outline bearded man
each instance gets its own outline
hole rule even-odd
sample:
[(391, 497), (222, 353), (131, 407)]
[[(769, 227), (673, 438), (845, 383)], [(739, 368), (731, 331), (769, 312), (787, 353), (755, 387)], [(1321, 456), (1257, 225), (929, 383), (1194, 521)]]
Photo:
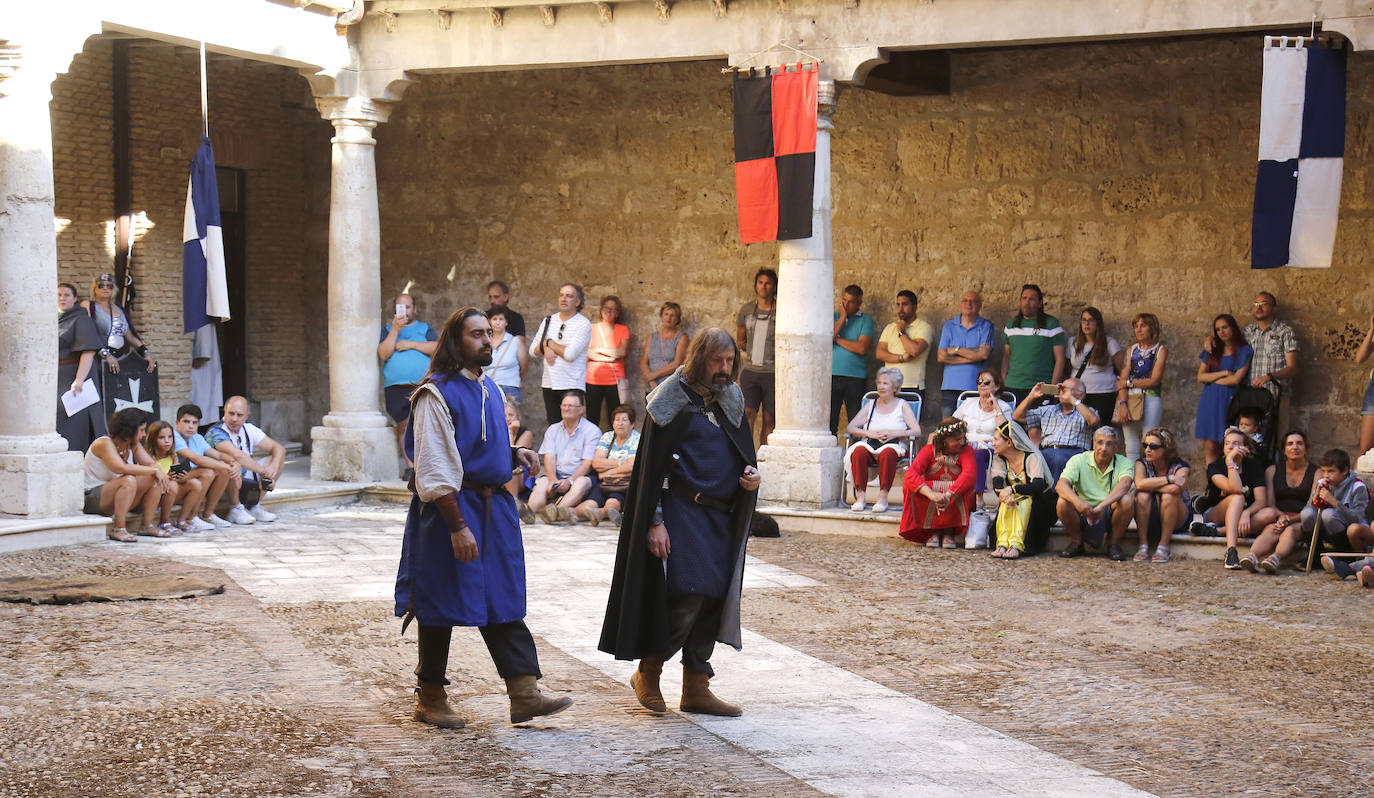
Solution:
[(642, 706), (657, 713), (667, 711), (658, 683), (664, 662), (681, 649), (684, 672), (680, 711), (738, 717), (743, 710), (716, 697), (708, 687), (714, 672), (709, 661), (716, 641), (741, 648), (740, 602), (745, 549), (760, 482), (743, 394), (737, 383), (741, 367), (738, 345), (725, 330), (709, 327), (692, 341), (685, 364), (650, 393), (621, 528), (615, 570), (599, 648), (619, 659), (640, 659), (631, 683)]
[(445, 678), (452, 626), (477, 626), (500, 675), (506, 681), (512, 724), (565, 710), (573, 700), (545, 696), (536, 688), (540, 673), (534, 641), (524, 621), (526, 601), (523, 545), (515, 500), (503, 486), (518, 465), (536, 471), (539, 458), (524, 446), (512, 451), (500, 387), (481, 370), (492, 361), (492, 329), (483, 312), (470, 307), (452, 313), (441, 331), (428, 374), (413, 394), (404, 445), (416, 467), (395, 592), (395, 614), (404, 619), (402, 632), (412, 619), (418, 621), (419, 652), (416, 720), (447, 728), (463, 728), (464, 722), (447, 703)]

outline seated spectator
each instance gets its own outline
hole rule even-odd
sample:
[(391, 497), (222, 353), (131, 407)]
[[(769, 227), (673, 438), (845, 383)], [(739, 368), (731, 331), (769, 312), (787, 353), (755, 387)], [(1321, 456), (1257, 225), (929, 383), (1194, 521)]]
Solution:
[[(173, 536), (179, 536), (186, 532), (214, 529), (213, 524), (194, 525), (195, 513), (210, 483), (189, 476), (190, 468), (181, 463), (176, 451), (174, 429), (168, 422), (158, 420), (148, 426), (143, 446), (161, 472), (170, 477), (175, 484), (175, 489), (164, 492), (160, 504), (161, 509), (159, 529)], [(170, 520), (173, 506), (181, 503), (181, 511), (175, 525)]]
[[(254, 424), (249, 423), (250, 410), (246, 397), (232, 396), (225, 402), (223, 421), (211, 428), (206, 438), (217, 453), (241, 468), (241, 487), (234, 506), (229, 511), (227, 520), (234, 524), (271, 523), (277, 516), (261, 506), (261, 498), (274, 489), (284, 467), (285, 449)], [(253, 453), (263, 451), (265, 455), (255, 458)]]
[[(522, 426), (518, 405), (513, 397), (506, 395), (504, 400), (506, 421), (510, 437), (512, 448), (522, 447), (533, 449), (534, 437), (533, 432)], [(522, 494), (527, 494), (533, 483), (533, 479), (522, 466), (506, 484), (507, 489), (518, 501)], [(525, 523), (533, 523), (534, 519), (531, 514)]]
[(1331, 449), (1324, 453), (1318, 462), (1320, 472), (1310, 501), (1301, 511), (1300, 522), (1303, 538), (1309, 541), (1320, 523), (1320, 541), (1327, 547), (1339, 552), (1367, 552), (1374, 543), (1374, 533), (1366, 523), (1366, 510), (1369, 503), (1368, 487), (1352, 471), (1348, 454), (1342, 449)]
[[(1135, 516), (1139, 545), (1132, 560), (1139, 562), (1167, 563), (1171, 560), (1170, 547), (1172, 534), (1186, 530), (1191, 517), (1190, 500), (1187, 484), (1190, 473), (1189, 464), (1178, 456), (1176, 439), (1170, 430), (1157, 426), (1146, 432), (1142, 442), (1143, 454), (1134, 464)], [(1149, 548), (1152, 540), (1158, 540), (1152, 555)]]
[(591, 325), (591, 339), (587, 350), (586, 379), (587, 419), (599, 427), (602, 422), (603, 409), (609, 422), (615, 407), (630, 401), (625, 363), (630, 337), (628, 327), (621, 323), (623, 309), (618, 296), (610, 295), (601, 299), (599, 320)]
[(592, 467), (596, 449), (601, 437), (601, 430), (584, 418), (584, 396), (581, 390), (567, 390), (559, 404), (563, 421), (548, 428), (538, 453), (543, 457), (543, 473), (536, 481), (528, 501), (528, 511), (532, 514), (542, 511), (549, 524), (570, 521), (572, 508), (576, 507), (589, 492), (596, 477)]
[(1193, 524), (1190, 530), (1194, 535), (1218, 535), (1224, 530), (1227, 540), (1224, 567), (1230, 570), (1239, 570), (1241, 566), (1236, 546), (1239, 537), (1249, 537), (1277, 517), (1276, 511), (1269, 506), (1264, 467), (1253, 455), (1254, 445), (1246, 435), (1233, 426), (1225, 432), (1223, 438), (1223, 456), (1207, 466), (1208, 483), (1219, 491), (1220, 501), (1203, 515), (1203, 520)]
[(1000, 376), (994, 369), (984, 369), (978, 372), (975, 382), (978, 396), (970, 397), (959, 404), (953, 415), (968, 425), (967, 440), (974, 447), (978, 474), (975, 494), (981, 497), (986, 488), (986, 480), (995, 430), (1001, 424), (1010, 419), (1014, 409), (1012, 405), (998, 396), (1002, 391)]
[(976, 478), (976, 458), (966, 440), (966, 423), (951, 417), (943, 420), (931, 435), (931, 442), (922, 448), (908, 467), (904, 482), (904, 504), (898, 533), (904, 538), (934, 548), (958, 548), (966, 531)]
[(1106, 334), (1104, 321), (1100, 310), (1090, 306), (1081, 311), (1079, 331), (1069, 343), (1068, 351), (1069, 365), (1075, 377), (1083, 382), (1085, 393), (1085, 401), (1094, 411), (1099, 419), (1099, 425), (1110, 423), (1117, 400), (1117, 375), (1125, 372), (1125, 354), (1118, 342)]
[(988, 479), (999, 500), (996, 521), (996, 548), (990, 555), (995, 558), (1019, 559), (1023, 553), (1035, 554), (1042, 550), (1047, 540), (1054, 513), (1054, 495), (1050, 487), (1048, 466), (1025, 430), (1014, 421), (1004, 421), (994, 433), (992, 462)]
[(888, 510), (888, 495), (893, 483), (898, 462), (907, 452), (908, 437), (920, 435), (919, 423), (909, 404), (895, 395), (903, 383), (903, 372), (893, 367), (882, 367), (876, 377), (877, 397), (864, 405), (846, 427), (846, 433), (857, 439), (846, 452), (845, 457), (857, 498), (851, 507), (851, 511), (862, 512), (866, 505), (866, 491), (870, 465), (877, 464), (881, 495), (873, 507), (875, 512), (882, 513)]
[(640, 364), (641, 373), (645, 378), (648, 390), (653, 390), (666, 377), (671, 374), (685, 362), (689, 341), (687, 334), (681, 330), (681, 308), (676, 302), (664, 302), (659, 311), (660, 329), (646, 340), (642, 352)]
[(618, 527), (621, 520), (621, 510), (625, 503), (640, 437), (639, 431), (634, 428), (635, 410), (627, 405), (620, 405), (612, 413), (612, 430), (603, 434), (596, 448), (592, 465), (597, 477), (585, 501), (574, 510), (574, 516), (581, 516), (594, 526), (606, 519)]
[(505, 397), (518, 403), (522, 401), (522, 380), (528, 365), (529, 357), (524, 336), (512, 333), (508, 327), (509, 310), (502, 306), (494, 306), (486, 314), (493, 330), (492, 343), (492, 363), (485, 370), (502, 390)]
[(1196, 380), (1204, 385), (1198, 404), (1194, 436), (1203, 442), (1208, 467), (1220, 458), (1224, 436), (1227, 429), (1227, 415), (1230, 403), (1238, 385), (1245, 383), (1253, 353), (1233, 316), (1221, 313), (1213, 321), (1213, 334), (1209, 347), (1200, 353)]
[(1266, 468), (1266, 488), (1277, 516), (1256, 537), (1247, 556), (1241, 559), (1241, 567), (1250, 572), (1262, 571), (1269, 574), (1277, 574), (1284, 562), (1289, 562), (1300, 546), (1308, 543), (1301, 535), (1300, 515), (1312, 495), (1317, 471), (1317, 465), (1309, 461), (1307, 439), (1302, 431), (1291, 431), (1284, 438), (1284, 445), (1280, 463)]
[(124, 527), (127, 514), (135, 504), (141, 502), (142, 524), (139, 534), (155, 537), (170, 537), (153, 520), (164, 493), (176, 490), (173, 481), (158, 468), (141, 444), (146, 430), (146, 413), (135, 408), (125, 408), (112, 415), (107, 424), (108, 434), (97, 438), (85, 454), (83, 466), (84, 512), (90, 514), (111, 515), (114, 525), (106, 537), (120, 542), (133, 543), (138, 539)]
[(1119, 542), (1134, 514), (1133, 471), (1130, 464), (1123, 455), (1117, 454), (1118, 437), (1114, 428), (1104, 425), (1095, 431), (1092, 440), (1093, 450), (1075, 455), (1065, 465), (1056, 487), (1058, 496), (1057, 513), (1069, 539), (1069, 545), (1059, 553), (1061, 557), (1077, 557), (1085, 554), (1084, 538), (1088, 539), (1096, 549), (1110, 536), (1109, 558), (1115, 562), (1126, 559)]
[(403, 443), (405, 431), (410, 412), (410, 396), (428, 372), (431, 358), (437, 350), (437, 332), (426, 323), (416, 320), (413, 298), (407, 294), (400, 294), (393, 299), (395, 315), (390, 323), (382, 329), (376, 355), (383, 362), (384, 400), (387, 411), (395, 423), (393, 427), (397, 445), (407, 465), (401, 479), (408, 481), (413, 476), (414, 464), (406, 453)]
[(227, 489), (232, 488), (236, 496), (242, 483), (242, 471), (237, 465), (221, 456), (198, 431), (202, 413), (201, 408), (194, 404), (186, 404), (178, 408), (174, 439), (176, 454), (186, 463), (192, 466), (190, 476), (208, 485), (204, 509), (193, 522), (198, 520), (200, 529), (232, 526), (229, 522), (215, 514), (219, 502)]
[(1367, 557), (1350, 562), (1342, 558), (1338, 558), (1323, 554), (1320, 560), (1321, 564), (1326, 571), (1336, 576), (1338, 580), (1342, 580), (1355, 575), (1362, 586), (1368, 588), (1374, 588), (1374, 557)]
[[(1117, 422), (1123, 424), (1126, 435), (1126, 457), (1133, 461), (1140, 457), (1140, 441), (1145, 431), (1159, 426), (1162, 415), (1162, 386), (1168, 354), (1167, 347), (1160, 342), (1161, 328), (1157, 315), (1150, 313), (1141, 313), (1136, 316), (1132, 324), (1135, 341), (1126, 352), (1127, 370), (1118, 374), (1117, 382), (1118, 392)], [(1134, 403), (1139, 407), (1135, 420), (1131, 419), (1131, 408)]]
[[(1085, 393), (1081, 381), (1069, 378), (1060, 387), (1040, 382), (1031, 388), (1027, 396), (1015, 409), (1012, 419), (1027, 426), (1029, 435), (1039, 448), (1051, 471), (1051, 478), (1056, 482), (1067, 461), (1073, 457), (1088, 450), (1091, 443), (1090, 431), (1099, 424), (1098, 416), (1083, 400)], [(1038, 405), (1050, 390), (1056, 393), (1057, 404)]]

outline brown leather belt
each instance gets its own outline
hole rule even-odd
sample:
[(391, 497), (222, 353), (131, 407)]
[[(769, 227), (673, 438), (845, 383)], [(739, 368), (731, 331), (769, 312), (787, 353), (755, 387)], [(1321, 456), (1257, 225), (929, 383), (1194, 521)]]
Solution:
[(733, 497), (728, 500), (724, 500), (709, 496), (693, 488), (683, 479), (675, 475), (670, 475), (667, 481), (668, 488), (675, 494), (683, 498), (705, 507), (728, 513), (732, 511), (734, 507)]
[(78, 357), (59, 360), (58, 363), (59, 366), (67, 365), (78, 364), (80, 360), (79, 355)]

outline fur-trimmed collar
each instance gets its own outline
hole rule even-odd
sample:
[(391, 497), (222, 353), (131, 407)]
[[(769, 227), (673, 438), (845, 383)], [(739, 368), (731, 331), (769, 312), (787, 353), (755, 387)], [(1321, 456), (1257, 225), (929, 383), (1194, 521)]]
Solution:
[[(690, 389), (683, 380), (685, 366), (681, 366), (648, 395), (647, 410), (653, 421), (661, 426), (668, 426), (689, 403)], [(724, 413), (730, 424), (737, 427), (742, 423), (744, 416), (744, 401), (741, 389), (736, 383), (731, 383), (715, 396), (715, 401)]]

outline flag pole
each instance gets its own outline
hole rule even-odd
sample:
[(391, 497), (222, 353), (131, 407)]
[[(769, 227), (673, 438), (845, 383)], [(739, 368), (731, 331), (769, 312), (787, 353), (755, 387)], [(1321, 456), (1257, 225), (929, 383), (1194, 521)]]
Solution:
[(199, 47), (200, 69), (200, 94), (203, 129), (203, 135), (208, 138), (208, 92), (207, 83), (206, 52), (204, 40), (202, 40)]

